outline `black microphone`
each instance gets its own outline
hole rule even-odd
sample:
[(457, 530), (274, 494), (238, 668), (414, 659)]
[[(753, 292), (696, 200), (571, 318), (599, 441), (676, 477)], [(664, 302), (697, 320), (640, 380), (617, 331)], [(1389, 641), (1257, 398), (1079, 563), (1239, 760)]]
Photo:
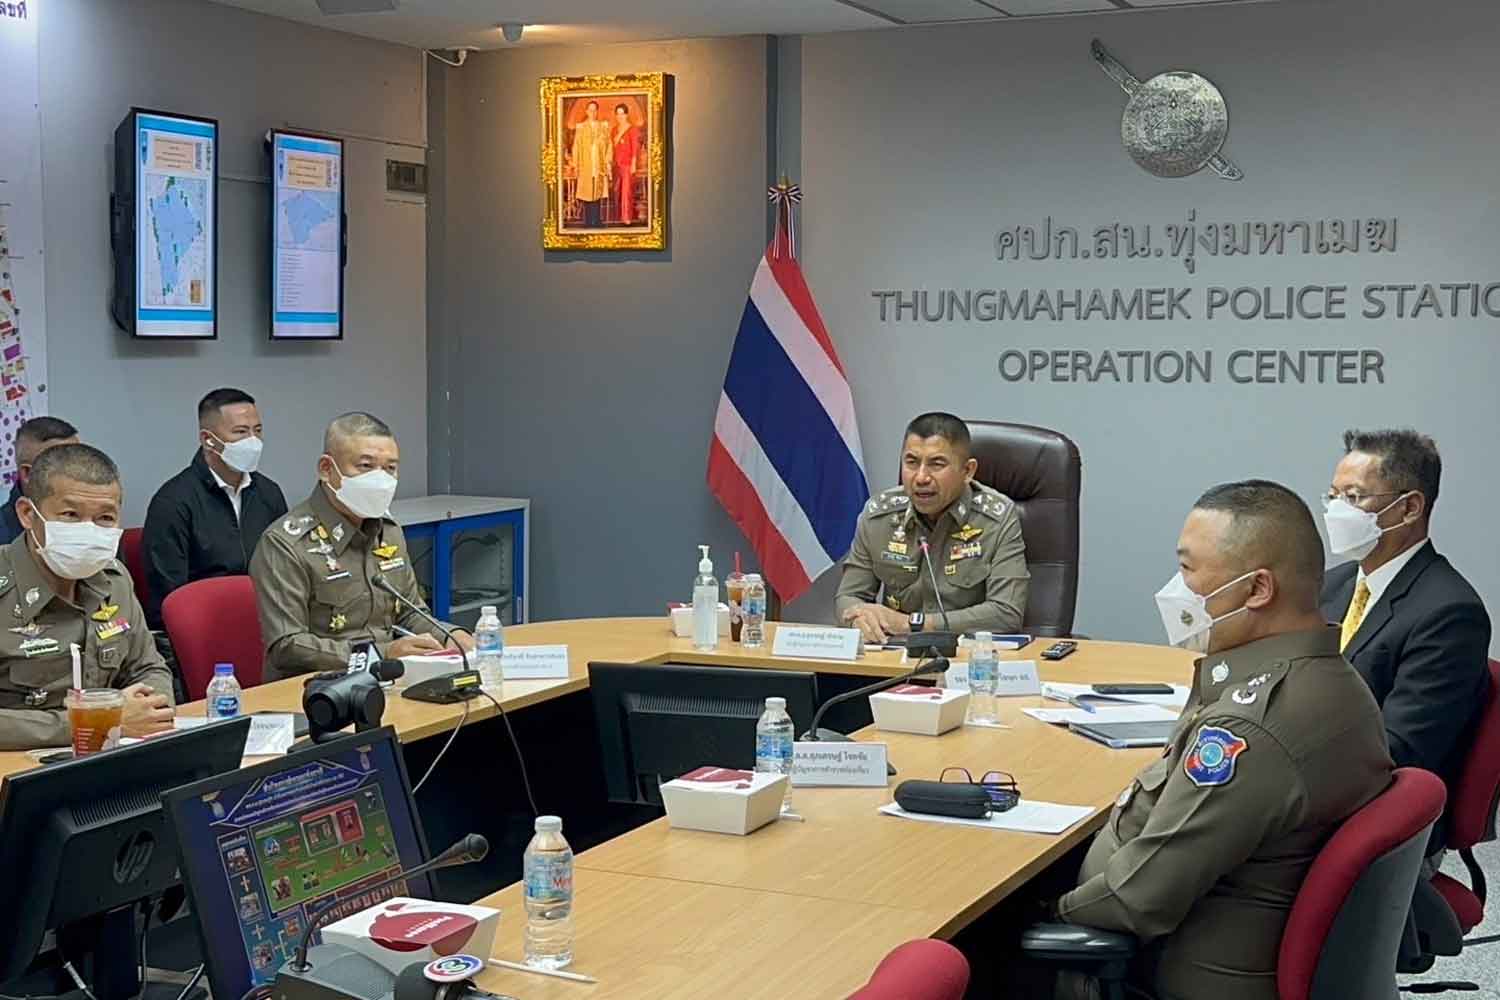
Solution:
[[(436, 870), (481, 861), (488, 853), (488, 842), (482, 835), (470, 834), (456, 842), (433, 859), (362, 890), (362, 895), (371, 895), (400, 881)], [(308, 973), (314, 967), (306, 961), (312, 935), (326, 925), (340, 908), (340, 901), (335, 901), (311, 920), (301, 939), (295, 957), (278, 973), (277, 992), (281, 991), (280, 979), (288, 973)], [(340, 952), (348, 950), (337, 946), (324, 945), (323, 948), (333, 948)]]
[(417, 962), (406, 966), (395, 980), (392, 1000), (514, 1000), (514, 998), (495, 994), (481, 989), (470, 979), (461, 979), (449, 982), (436, 982), (425, 975), (427, 963)]
[(382, 574), (378, 573), (371, 579), (371, 583), (391, 596), (399, 603), (414, 611), (443, 635), (445, 642), (452, 644), (460, 653), (465, 671), (471, 670), (464, 647), (453, 639), (453, 630), (435, 618), (425, 609), (403, 595)]
[(946, 657), (939, 656), (920, 662), (910, 671), (842, 694), (828, 700), (815, 713), (808, 731), (799, 738), (804, 741), (833, 742), (852, 742), (851, 737), (836, 731), (819, 728), (818, 724), (826, 712), (833, 706), (896, 686), (918, 676), (942, 672), (948, 668), (949, 662)]
[(913, 632), (907, 638), (907, 648), (909, 653), (938, 656), (957, 656), (958, 635), (951, 630), (947, 613), (941, 595), (937, 579), (931, 558), (927, 538), (921, 537), (919, 543), (943, 624), (943, 631), (933, 631)]

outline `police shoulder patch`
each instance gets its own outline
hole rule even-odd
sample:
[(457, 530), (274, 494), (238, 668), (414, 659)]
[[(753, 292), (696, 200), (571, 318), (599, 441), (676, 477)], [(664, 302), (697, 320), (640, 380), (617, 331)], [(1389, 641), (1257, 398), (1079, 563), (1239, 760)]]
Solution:
[(1226, 785), (1233, 779), (1238, 756), (1248, 749), (1248, 742), (1225, 727), (1204, 725), (1199, 728), (1195, 741), (1184, 757), (1184, 772), (1197, 787), (1210, 787)]
[(1001, 520), (1014, 506), (1013, 502), (1003, 494), (991, 488), (977, 483), (974, 492), (974, 508), (978, 511), (995, 520)]
[(901, 487), (895, 487), (886, 490), (870, 499), (865, 506), (865, 515), (872, 517), (880, 517), (899, 511), (907, 511), (909, 504), (909, 499)]

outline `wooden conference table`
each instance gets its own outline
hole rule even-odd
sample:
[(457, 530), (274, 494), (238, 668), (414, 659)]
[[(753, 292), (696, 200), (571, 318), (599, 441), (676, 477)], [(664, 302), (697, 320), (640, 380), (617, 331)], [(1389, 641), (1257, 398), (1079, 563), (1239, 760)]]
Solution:
[[(792, 798), (805, 822), (777, 822), (744, 838), (674, 829), (662, 818), (577, 855), (575, 969), (600, 980), (595, 986), (494, 968), (478, 979), (485, 989), (527, 997), (596, 1000), (619, 997), (696, 998), (710, 995), (842, 997), (862, 984), (886, 952), (912, 937), (950, 937), (1090, 836), (1133, 776), (1158, 750), (1114, 751), (1021, 714), (1040, 699), (1011, 698), (1000, 701), (999, 717), (1010, 729), (965, 727), (936, 738), (863, 730), (855, 738), (886, 742), (899, 778), (936, 778), (946, 766), (1008, 771), (1017, 778), (1023, 797), (1095, 808), (1091, 816), (1059, 836), (1043, 836), (901, 820), (876, 813), (891, 797), (891, 789), (798, 788)], [(724, 641), (718, 651), (704, 653), (672, 635), (665, 617), (542, 622), (507, 629), (509, 645), (568, 644), (571, 670), (568, 680), (506, 682), (501, 701), (508, 713), (586, 689), (589, 661), (680, 663), (786, 669), (879, 677), (902, 673), (900, 652), (870, 652), (853, 664), (771, 657), (768, 646), (751, 652)], [(1189, 681), (1192, 654), (1164, 647), (1083, 640), (1074, 655), (1055, 664), (1037, 657), (1050, 640), (1040, 640), (1005, 659), (1037, 659), (1044, 681)], [(451, 732), (463, 710), (392, 698), (384, 716), (405, 743)], [(502, 910), (495, 957), (520, 960), (525, 915), (518, 883), (479, 901)], [(246, 711), (297, 710), (302, 682), (296, 678), (246, 690)], [(0, 775), (36, 765), (24, 753), (2, 753)], [(471, 704), (470, 723), (497, 714), (488, 699)], [(202, 702), (182, 707), (183, 714), (202, 714)]]

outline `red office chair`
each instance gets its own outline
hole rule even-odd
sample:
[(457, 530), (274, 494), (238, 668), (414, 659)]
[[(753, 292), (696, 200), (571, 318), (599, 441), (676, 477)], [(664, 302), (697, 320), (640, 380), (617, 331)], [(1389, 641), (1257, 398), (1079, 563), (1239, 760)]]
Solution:
[(867, 984), (851, 995), (849, 1000), (961, 1000), (968, 985), (970, 974), (969, 965), (962, 953), (946, 942), (929, 939), (909, 941), (897, 947), (880, 962)]
[(173, 591), (162, 603), (163, 622), (176, 654), (189, 700), (203, 699), (217, 663), (233, 663), (236, 677), (243, 689), (261, 684), (264, 651), (252, 578), (242, 575), (211, 578), (190, 583)]
[(1487, 891), (1486, 879), (1473, 854), (1474, 845), (1497, 839), (1497, 811), (1500, 807), (1500, 661), (1491, 660), (1489, 701), (1481, 715), (1474, 741), (1454, 789), (1447, 847), (1458, 852), (1469, 874), (1472, 888), (1445, 874), (1436, 874), (1430, 882), (1452, 910), (1464, 934), (1468, 933), (1483, 920)]
[[(1441, 814), (1446, 796), (1442, 780), (1426, 771), (1403, 767), (1386, 790), (1344, 821), (1316, 856), (1292, 906), (1282, 937), (1277, 967), (1278, 1000), (1396, 1000), (1396, 960), (1431, 826)], [(1021, 949), (1031, 957), (1087, 972), (1101, 979), (1105, 998), (1124, 997), (1122, 982), (1137, 943), (1133, 936), (1067, 924), (1039, 924), (1025, 931)]]
[(124, 564), (131, 578), (136, 598), (144, 606), (147, 602), (148, 589), (143, 548), (143, 529), (139, 527), (124, 529), (119, 548), (118, 557)]
[(1294, 902), (1281, 941), (1277, 969), (1279, 1000), (1396, 999), (1396, 963), (1410, 903), (1431, 828), (1442, 812), (1447, 793), (1440, 778), (1419, 768), (1400, 768), (1389, 788), (1343, 822), (1318, 854)]

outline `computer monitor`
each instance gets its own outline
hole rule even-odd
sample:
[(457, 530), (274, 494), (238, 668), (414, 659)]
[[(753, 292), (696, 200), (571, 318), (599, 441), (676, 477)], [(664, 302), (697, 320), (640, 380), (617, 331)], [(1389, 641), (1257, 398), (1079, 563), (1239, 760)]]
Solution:
[(239, 1000), (253, 988), (271, 983), (278, 969), (292, 957), (310, 919), (332, 905), (350, 914), (393, 896), (431, 897), (431, 883), (422, 875), (373, 894), (365, 888), (427, 860), (427, 847), (414, 807), (399, 742), (390, 726), (342, 737), (271, 761), (173, 790), (162, 799), (181, 845), (182, 876), (199, 929), (212, 996)]
[(809, 725), (818, 702), (815, 674), (771, 669), (589, 663), (590, 689), (594, 704), (609, 800), (626, 804), (661, 804), (659, 784), (706, 764), (749, 769), (754, 765), (755, 728), (768, 696), (784, 697), (798, 733)]
[[(137, 993), (134, 902), (158, 896), (177, 882), (178, 854), (160, 802), (163, 791), (239, 767), (250, 726), (247, 716), (162, 735), (104, 752), (9, 775), (0, 786), (0, 896), (6, 912), (0, 920), (0, 984), (22, 974), (41, 949), (47, 930), (63, 931), (108, 916), (103, 933), (129, 939), (98, 944), (91, 991), (98, 1000), (122, 1000)], [(112, 965), (97, 960), (103, 955), (123, 955), (123, 962)]]

